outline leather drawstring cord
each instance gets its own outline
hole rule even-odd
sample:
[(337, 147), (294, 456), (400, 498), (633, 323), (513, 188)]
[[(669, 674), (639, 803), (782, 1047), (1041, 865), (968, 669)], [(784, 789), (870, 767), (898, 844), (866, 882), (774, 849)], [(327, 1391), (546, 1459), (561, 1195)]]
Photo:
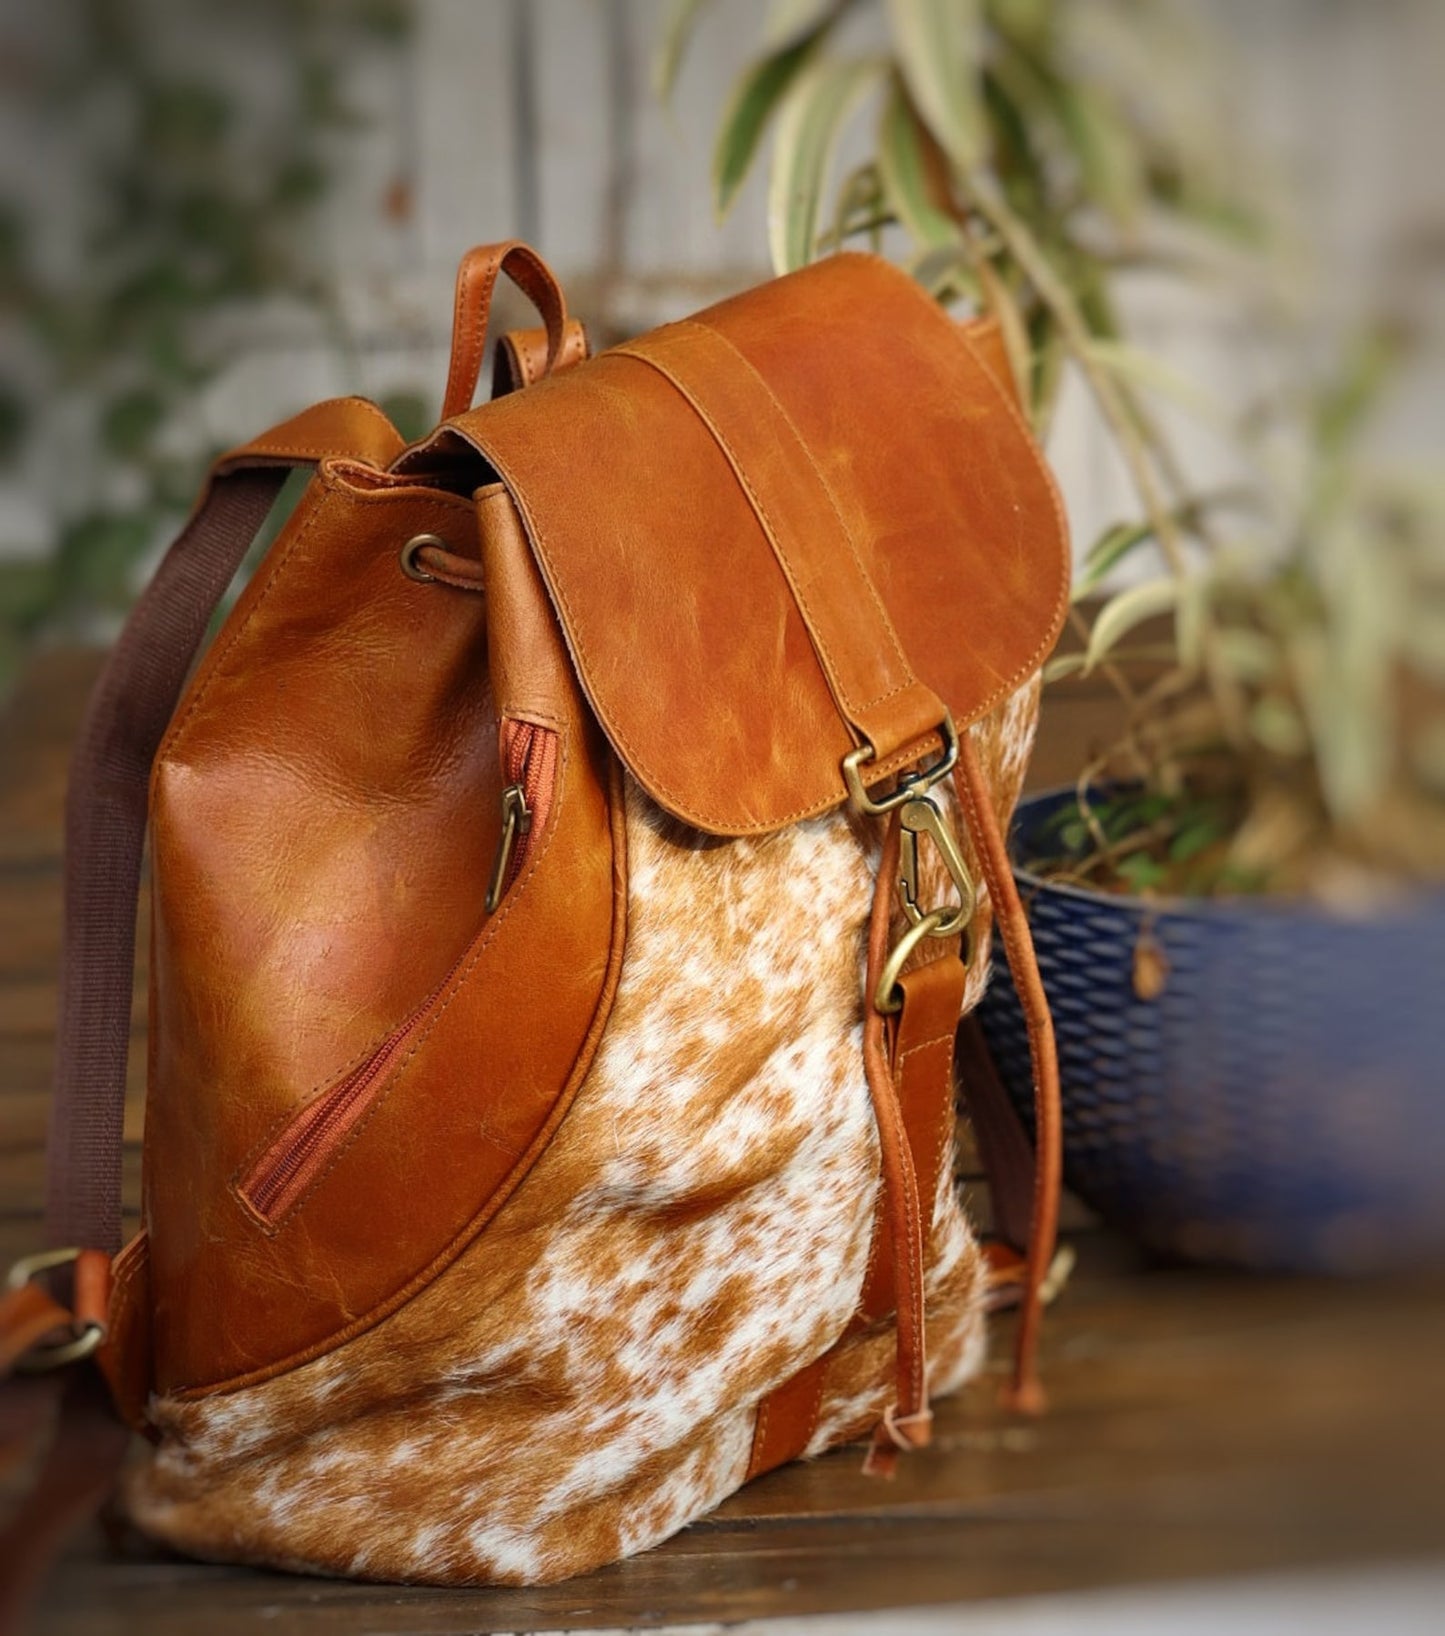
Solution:
[(908, 1147), (890, 1059), (887, 1018), (875, 1007), (876, 988), (890, 944), (893, 889), (899, 872), (900, 816), (894, 811), (887, 824), (869, 923), (863, 1050), (865, 1069), (879, 1135), (887, 1220), (891, 1233), (896, 1299), (896, 1399), (876, 1429), (863, 1470), (872, 1475), (892, 1476), (899, 1451), (924, 1447), (931, 1441), (931, 1416), (927, 1394), (922, 1220), (914, 1165)]
[(1055, 1253), (1061, 1180), (1062, 1124), (1059, 1075), (1053, 1026), (1024, 909), (1016, 886), (1005, 843), (969, 731), (961, 734), (960, 755), (954, 771), (955, 785), (968, 828), (974, 840), (1011, 973), (1027, 1024), (1034, 1083), (1035, 1127), (1034, 1185), (1019, 1329), (1016, 1344), (1014, 1376), (1005, 1396), (1009, 1407), (1019, 1412), (1039, 1415), (1047, 1405), (1038, 1373), (1037, 1352), (1044, 1302), (1044, 1287)]

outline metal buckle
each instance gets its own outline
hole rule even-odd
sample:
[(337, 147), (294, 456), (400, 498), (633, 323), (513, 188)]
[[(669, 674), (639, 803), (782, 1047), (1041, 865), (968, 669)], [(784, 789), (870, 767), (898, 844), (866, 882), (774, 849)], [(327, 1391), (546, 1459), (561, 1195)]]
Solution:
[(893, 811), (915, 796), (926, 794), (932, 787), (953, 770), (959, 756), (959, 737), (950, 712), (946, 713), (939, 730), (944, 742), (943, 755), (931, 766), (911, 776), (905, 786), (894, 792), (877, 800), (871, 797), (864, 786), (861, 768), (875, 757), (872, 745), (862, 745), (847, 754), (841, 764), (846, 786), (854, 806), (861, 812), (871, 816), (881, 816)]
[[(72, 1320), (70, 1337), (54, 1341), (45, 1340), (38, 1343), (13, 1365), (15, 1373), (28, 1375), (48, 1372), (89, 1357), (98, 1349), (105, 1337), (105, 1325), (92, 1321)], [(77, 1246), (34, 1253), (18, 1260), (10, 1267), (5, 1279), (5, 1288), (12, 1291), (21, 1289), (38, 1275), (77, 1260), (82, 1252)]]

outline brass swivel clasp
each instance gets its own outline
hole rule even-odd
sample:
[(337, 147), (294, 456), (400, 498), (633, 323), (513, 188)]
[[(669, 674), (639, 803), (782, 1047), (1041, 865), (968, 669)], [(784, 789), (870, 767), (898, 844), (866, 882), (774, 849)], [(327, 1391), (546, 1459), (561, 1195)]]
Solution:
[[(977, 890), (948, 817), (932, 791), (953, 769), (959, 754), (959, 738), (951, 716), (946, 716), (939, 730), (944, 749), (937, 761), (920, 771), (903, 775), (894, 791), (875, 797), (865, 788), (862, 772), (873, 751), (865, 744), (843, 760), (843, 772), (855, 808), (870, 815), (885, 816), (897, 812), (900, 829), (898, 891), (909, 926), (883, 965), (873, 1004), (880, 1012), (895, 1013), (902, 1004), (897, 982), (904, 965), (925, 938), (945, 939), (969, 932), (977, 903)], [(960, 899), (957, 905), (931, 906), (922, 901), (920, 887), (920, 845), (926, 838), (937, 850)], [(972, 960), (971, 939), (965, 936), (964, 964)]]
[[(944, 812), (927, 790), (910, 796), (899, 808), (900, 836), (899, 888), (903, 909), (911, 925), (917, 926), (931, 915), (941, 913), (943, 917), (931, 935), (940, 938), (955, 936), (970, 923), (976, 904), (976, 889), (956, 838)], [(959, 905), (954, 909), (939, 910), (919, 902), (919, 839), (927, 837), (935, 846), (959, 895)]]

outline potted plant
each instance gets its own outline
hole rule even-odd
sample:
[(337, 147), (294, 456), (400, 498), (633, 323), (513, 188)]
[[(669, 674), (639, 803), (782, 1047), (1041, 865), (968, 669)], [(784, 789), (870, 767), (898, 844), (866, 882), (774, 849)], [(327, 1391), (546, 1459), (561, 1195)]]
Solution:
[[(1126, 342), (1117, 310), (1121, 270), (1149, 261), (1189, 277), (1228, 247), (1262, 244), (1262, 217), (1222, 185), (1219, 130), (1186, 122), (1172, 63), (1198, 64), (1166, 10), (1107, 3), (1075, 8), (1045, 0), (891, 0), (885, 5), (838, 3), (780, 7), (766, 48), (740, 79), (721, 121), (713, 171), (718, 204), (725, 211), (770, 131), (769, 241), (779, 271), (859, 237), (900, 256), (942, 301), (961, 298), (998, 316), (1019, 393), (1045, 438), (1067, 373), (1082, 378), (1109, 430), (1139, 504), (1085, 551), (1074, 595), (1073, 646), (1046, 673), (1054, 686), (1102, 673), (1119, 695), (1119, 734), (1088, 757), (1072, 787), (1023, 803), (1014, 828), (1015, 856), (1061, 1044), (1067, 1179), (1106, 1216), (1164, 1252), (1258, 1267), (1356, 1270), (1445, 1250), (1445, 1202), (1434, 1164), (1445, 1148), (1445, 1009), (1436, 996), (1445, 968), (1445, 498), (1425, 474), (1386, 470), (1370, 457), (1369, 420), (1402, 350), (1399, 333), (1375, 329), (1336, 362), (1236, 413), (1241, 483), (1223, 495), (1194, 492), (1161, 426), (1153, 395), (1173, 377)], [(1031, 1105), (1023, 1024), (1005, 971), (998, 974), (980, 1016), (1003, 1078), (1025, 1118)], [(677, 5), (659, 53), (658, 84), (667, 90), (701, 5)], [(833, 157), (871, 98), (877, 121), (858, 162), (833, 184)]]

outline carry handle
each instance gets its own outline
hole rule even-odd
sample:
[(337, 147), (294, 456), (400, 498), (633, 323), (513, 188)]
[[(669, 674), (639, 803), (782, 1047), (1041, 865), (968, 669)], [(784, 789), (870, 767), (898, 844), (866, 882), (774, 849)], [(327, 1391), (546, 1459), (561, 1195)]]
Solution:
[(565, 298), (555, 275), (534, 249), (518, 239), (472, 248), (461, 260), (457, 276), (451, 356), (443, 404), (443, 419), (450, 419), (472, 408), (481, 372), (490, 310), (497, 281), (503, 272), (528, 296), (545, 323), (548, 344), (544, 372), (552, 371), (564, 349), (567, 321)]

